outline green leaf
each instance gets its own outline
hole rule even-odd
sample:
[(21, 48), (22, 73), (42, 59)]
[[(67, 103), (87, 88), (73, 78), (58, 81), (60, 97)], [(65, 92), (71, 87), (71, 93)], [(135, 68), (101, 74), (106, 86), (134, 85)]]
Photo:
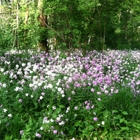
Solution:
[(120, 123), (124, 122), (124, 119), (120, 119)]
[(61, 110), (61, 108), (57, 108), (56, 111), (57, 114), (59, 114)]
[(57, 116), (57, 114), (55, 113), (53, 113), (52, 117), (55, 119)]
[(127, 130), (128, 132), (129, 128), (127, 127), (121, 127), (121, 131), (123, 131)]
[(101, 136), (105, 136), (108, 132), (109, 131), (104, 131), (101, 135)]
[(124, 115), (128, 115), (129, 114), (125, 111), (122, 111), (123, 116)]
[(90, 124), (86, 121), (84, 121), (85, 126), (88, 126)]
[(75, 124), (75, 126), (81, 126), (81, 121), (77, 121)]
[(89, 125), (88, 128), (88, 130), (93, 130), (94, 127), (91, 125)]
[(59, 108), (65, 108), (65, 106), (63, 105), (59, 105)]
[(113, 110), (112, 113), (118, 113), (118, 111), (117, 110)]

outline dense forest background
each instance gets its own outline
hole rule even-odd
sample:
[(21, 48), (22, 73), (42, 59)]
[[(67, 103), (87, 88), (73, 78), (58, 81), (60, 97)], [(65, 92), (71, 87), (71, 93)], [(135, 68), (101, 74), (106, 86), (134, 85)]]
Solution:
[(32, 48), (36, 49), (39, 47), (47, 52), (51, 49), (60, 49), (64, 50), (69, 49), (73, 49), (77, 48), (86, 50), (91, 49), (103, 50), (108, 48), (113, 49), (140, 49), (140, 0), (0, 0), (0, 50), (16, 48), (21, 49), (28, 49)]

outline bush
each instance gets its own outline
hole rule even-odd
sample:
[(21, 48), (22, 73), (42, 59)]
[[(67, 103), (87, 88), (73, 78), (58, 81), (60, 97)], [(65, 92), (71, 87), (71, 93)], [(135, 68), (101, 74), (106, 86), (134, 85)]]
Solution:
[(12, 28), (10, 26), (10, 24), (9, 26), (6, 22), (5, 24), (6, 21), (3, 21), (1, 18), (0, 20), (1, 25), (0, 28), (0, 49), (1, 51), (0, 52), (6, 50), (11, 49), (12, 45), (13, 47), (14, 40), (14, 36), (12, 32)]

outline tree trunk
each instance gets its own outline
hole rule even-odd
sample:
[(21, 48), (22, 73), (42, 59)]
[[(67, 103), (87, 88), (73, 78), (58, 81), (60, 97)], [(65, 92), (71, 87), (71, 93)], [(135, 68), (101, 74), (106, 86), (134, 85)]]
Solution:
[(28, 44), (27, 36), (28, 32), (27, 25), (28, 25), (29, 13), (29, 7), (28, 0), (26, 0), (26, 12), (24, 22), (25, 26), (24, 33), (24, 47), (26, 48)]
[(16, 35), (15, 45), (18, 49), (20, 45), (19, 44), (18, 31), (17, 31), (19, 27), (19, 0), (16, 0), (16, 31), (15, 29)]
[(40, 30), (40, 38), (38, 44), (39, 48), (44, 51), (48, 53), (49, 52), (49, 48), (47, 40), (48, 40), (47, 27), (48, 22), (47, 21), (47, 16), (45, 15), (44, 14), (43, 0), (39, 0), (38, 2), (38, 6), (39, 12), (38, 20), (40, 24), (39, 26)]

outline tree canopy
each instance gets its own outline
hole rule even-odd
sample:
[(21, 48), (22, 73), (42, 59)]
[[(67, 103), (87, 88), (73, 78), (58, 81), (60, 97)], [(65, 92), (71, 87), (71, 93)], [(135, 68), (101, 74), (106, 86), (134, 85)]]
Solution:
[(62, 0), (64, 1), (58, 0), (0, 0), (0, 31), (1, 29), (0, 36), (1, 39), (0, 44), (1, 48), (13, 47), (24, 48), (36, 48), (34, 47), (39, 46), (47, 52), (50, 48), (61, 49), (71, 49), (75, 48), (86, 49), (97, 49), (102, 50), (107, 48), (116, 49), (131, 49), (135, 48), (139, 49), (140, 45), (140, 8), (140, 0), (122, 0), (124, 1), (116, 0)]

